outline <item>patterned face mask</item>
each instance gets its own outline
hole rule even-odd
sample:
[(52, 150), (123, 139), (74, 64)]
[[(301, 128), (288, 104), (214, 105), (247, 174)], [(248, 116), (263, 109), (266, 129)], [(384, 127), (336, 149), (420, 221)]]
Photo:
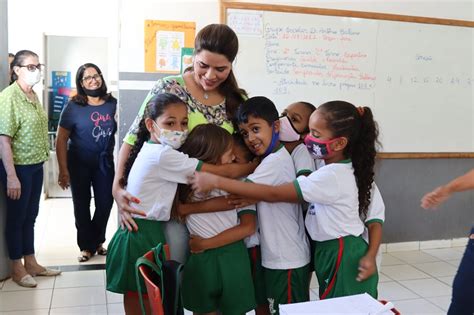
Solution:
[(340, 138), (338, 138), (330, 140), (321, 140), (314, 137), (309, 134), (305, 137), (304, 142), (309, 152), (314, 159), (322, 159), (332, 153), (332, 151), (329, 145)]
[(170, 146), (174, 149), (179, 149), (186, 139), (188, 135), (188, 130), (182, 131), (177, 131), (165, 129), (160, 128), (156, 123), (157, 122), (153, 122), (154, 126), (160, 130), (160, 135), (158, 136), (155, 132), (155, 137), (159, 140), (161, 144)]

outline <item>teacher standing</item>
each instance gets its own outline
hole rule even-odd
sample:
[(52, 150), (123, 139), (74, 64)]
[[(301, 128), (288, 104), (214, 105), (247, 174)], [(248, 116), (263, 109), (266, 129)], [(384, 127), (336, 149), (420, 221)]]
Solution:
[(24, 287), (36, 287), (37, 283), (33, 276), (54, 276), (60, 274), (60, 271), (46, 268), (38, 264), (35, 257), (34, 240), (34, 227), (39, 208), (39, 204), (43, 183), (43, 163), (49, 159), (48, 122), (47, 116), (32, 87), (40, 81), (42, 67), (37, 54), (28, 50), (22, 50), (16, 54), (11, 64), (11, 85), (3, 90), (0, 94), (0, 155), (1, 159), (0, 168), (0, 180), (6, 195), (7, 216), (5, 232), (9, 256), (12, 268), (11, 275), (13, 281)]

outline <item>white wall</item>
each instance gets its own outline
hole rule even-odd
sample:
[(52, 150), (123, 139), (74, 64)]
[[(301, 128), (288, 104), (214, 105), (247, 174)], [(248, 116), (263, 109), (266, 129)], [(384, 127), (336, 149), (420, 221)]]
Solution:
[(14, 53), (23, 49), (31, 50), (39, 54), (41, 63), (45, 61), (44, 50), (44, 34), (50, 35), (104, 37), (108, 38), (108, 58), (109, 82), (118, 81), (118, 70), (117, 66), (118, 54), (118, 0), (80, 0), (76, 1), (52, 0), (8, 0), (8, 50)]
[[(163, 20), (189, 21), (196, 22), (196, 33), (207, 24), (220, 22), (219, 0), (120, 0), (120, 19), (121, 23), (120, 36), (119, 71), (144, 72), (144, 20), (148, 19)], [(474, 20), (474, 0), (450, 1), (437, 1), (433, 0), (411, 1), (406, 0), (392, 1), (377, 1), (357, 0), (349, 1), (327, 0), (299, 1), (284, 1), (276, 0), (270, 1), (263, 0), (245, 1), (255, 3), (291, 5), (361, 11), (430, 17), (465, 20)]]

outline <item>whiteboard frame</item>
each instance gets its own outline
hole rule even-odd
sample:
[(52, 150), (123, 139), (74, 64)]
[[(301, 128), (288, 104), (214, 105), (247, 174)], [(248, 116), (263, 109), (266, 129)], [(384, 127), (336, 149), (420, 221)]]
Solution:
[[(227, 9), (234, 9), (281, 12), (286, 13), (295, 13), (316, 15), (333, 16), (350, 17), (377, 20), (382, 20), (404, 22), (428, 24), (433, 24), (449, 26), (457, 26), (474, 28), (474, 22), (462, 20), (446, 19), (427, 17), (401, 15), (360, 11), (356, 11), (333, 9), (313, 8), (297, 6), (253, 3), (228, 0), (220, 0), (220, 22), (227, 25)], [(427, 153), (417, 152), (383, 153), (381, 152), (377, 154), (377, 158), (390, 159), (426, 159), (467, 158), (472, 159), (474, 156), (474, 152), (437, 152)]]

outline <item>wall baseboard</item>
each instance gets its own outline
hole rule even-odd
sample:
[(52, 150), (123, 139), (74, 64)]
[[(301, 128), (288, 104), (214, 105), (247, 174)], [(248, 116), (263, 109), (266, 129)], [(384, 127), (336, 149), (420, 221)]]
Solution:
[(467, 236), (463, 238), (459, 238), (442, 240), (417, 241), (408, 242), (386, 243), (381, 244), (380, 249), (381, 253), (404, 251), (422, 250), (429, 249), (447, 248), (456, 247), (462, 247), (466, 246), (468, 240)]

